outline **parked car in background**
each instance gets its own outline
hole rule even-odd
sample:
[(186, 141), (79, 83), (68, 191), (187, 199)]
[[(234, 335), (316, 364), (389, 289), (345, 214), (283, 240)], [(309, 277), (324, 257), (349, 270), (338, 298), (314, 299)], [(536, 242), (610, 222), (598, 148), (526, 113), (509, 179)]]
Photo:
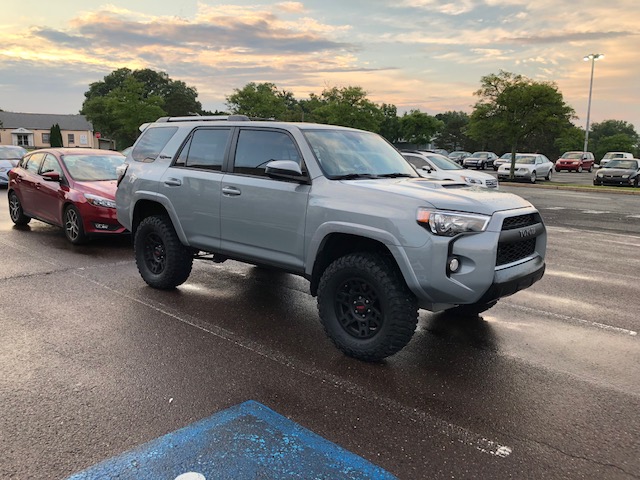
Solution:
[(471, 152), (465, 151), (452, 151), (448, 156), (449, 159), (455, 162), (460, 165), (462, 164), (463, 160), (469, 156), (471, 156)]
[(21, 146), (0, 145), (0, 187), (9, 185), (9, 171), (16, 166), (23, 156), (29, 152)]
[(25, 225), (33, 218), (54, 225), (63, 227), (67, 239), (74, 244), (84, 243), (93, 235), (115, 235), (125, 233), (125, 228), (117, 221), (115, 206), (116, 181), (117, 177), (116, 168), (123, 163), (126, 157), (118, 152), (108, 150), (75, 148), (51, 148), (34, 151), (24, 156), (17, 166), (11, 170), (8, 190), (9, 210), (11, 220), (18, 225)]
[(607, 164), (610, 160), (617, 159), (632, 159), (634, 155), (628, 152), (607, 152), (602, 158), (599, 163), (601, 167)]
[(472, 186), (476, 186), (488, 188), (498, 188), (498, 181), (492, 175), (480, 172), (472, 171), (465, 169), (445, 156), (434, 153), (430, 153), (415, 151), (402, 151), (402, 154), (407, 160), (417, 171), (422, 177), (443, 180), (449, 180), (467, 184)]
[[(541, 154), (528, 153), (517, 154), (515, 162), (514, 179), (519, 180), (526, 180), (535, 183), (537, 179), (543, 178), (547, 180), (551, 180), (552, 172), (554, 165), (547, 157)], [(508, 180), (510, 176), (511, 163), (505, 163), (500, 166), (498, 170), (498, 180)]]
[(611, 185), (640, 187), (640, 160), (632, 158), (628, 159), (615, 159), (611, 160), (603, 167), (598, 170), (594, 177), (593, 182), (594, 185)]
[(494, 159), (493, 167), (494, 171), (497, 171), (499, 167), (503, 164), (508, 163), (511, 161), (511, 152), (507, 152), (495, 160)]
[(470, 156), (464, 159), (462, 165), (466, 168), (474, 168), (483, 170), (487, 167), (492, 168), (495, 160), (498, 158), (496, 154), (492, 152), (481, 151), (475, 152)]
[(559, 172), (563, 170), (572, 171), (580, 173), (585, 170), (592, 173), (595, 160), (594, 156), (592, 152), (573, 151), (567, 151), (555, 163), (555, 171)]

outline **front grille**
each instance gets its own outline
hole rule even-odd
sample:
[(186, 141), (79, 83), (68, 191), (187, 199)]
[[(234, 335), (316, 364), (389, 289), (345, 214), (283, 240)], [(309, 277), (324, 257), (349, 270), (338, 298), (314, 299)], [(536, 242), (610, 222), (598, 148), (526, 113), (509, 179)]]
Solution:
[(496, 264), (498, 266), (514, 262), (527, 257), (531, 255), (535, 252), (536, 240), (534, 237), (520, 242), (510, 243), (503, 243), (499, 244), (498, 248)]
[(498, 181), (495, 179), (489, 179), (491, 180), (486, 180), (486, 187), (491, 188), (496, 188), (498, 185)]
[[(536, 237), (524, 237), (516, 235), (502, 235), (503, 241), (499, 242), (496, 261), (496, 266), (500, 266), (521, 260), (534, 254), (536, 245)], [(505, 218), (503, 221), (502, 231), (509, 231), (533, 226), (541, 223), (541, 218), (536, 212), (528, 214)]]
[(503, 221), (502, 230), (510, 230), (530, 226), (538, 223), (541, 221), (535, 216), (537, 215), (533, 214), (529, 214), (511, 217), (505, 218)]

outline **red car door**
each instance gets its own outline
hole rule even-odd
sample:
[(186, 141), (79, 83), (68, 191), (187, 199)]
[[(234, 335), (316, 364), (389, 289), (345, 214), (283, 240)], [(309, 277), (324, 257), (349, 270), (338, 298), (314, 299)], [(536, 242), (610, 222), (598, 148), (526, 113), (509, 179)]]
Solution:
[(32, 216), (39, 217), (40, 213), (34, 198), (34, 193), (37, 185), (40, 181), (38, 173), (41, 162), (44, 157), (44, 153), (34, 153), (23, 161), (22, 168), (16, 168), (15, 190), (21, 202), (25, 214)]
[(63, 172), (56, 157), (51, 154), (46, 154), (40, 168), (38, 182), (35, 187), (33, 195), (33, 200), (39, 209), (41, 219), (57, 225), (62, 225), (62, 217), (61, 208), (65, 197), (64, 188), (59, 182), (45, 179), (44, 174), (50, 172), (57, 172), (63, 179)]

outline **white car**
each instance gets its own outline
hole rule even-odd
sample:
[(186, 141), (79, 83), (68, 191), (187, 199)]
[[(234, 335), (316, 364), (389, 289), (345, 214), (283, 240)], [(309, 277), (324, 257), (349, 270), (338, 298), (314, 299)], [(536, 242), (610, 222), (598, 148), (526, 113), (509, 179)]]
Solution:
[(494, 176), (482, 172), (465, 169), (455, 162), (440, 154), (415, 151), (403, 151), (402, 154), (421, 176), (439, 180), (449, 180), (475, 186), (489, 188), (498, 188), (498, 182)]
[(602, 158), (599, 163), (600, 167), (606, 165), (610, 160), (619, 159), (633, 159), (633, 154), (628, 152), (607, 152)]
[[(551, 180), (552, 172), (554, 168), (554, 163), (550, 161), (547, 157), (541, 154), (524, 154), (520, 153), (516, 155), (514, 174), (514, 179), (526, 180), (535, 183), (537, 179), (543, 178), (547, 180)], [(498, 169), (498, 180), (508, 180), (510, 176), (511, 163), (509, 162), (501, 165)]]

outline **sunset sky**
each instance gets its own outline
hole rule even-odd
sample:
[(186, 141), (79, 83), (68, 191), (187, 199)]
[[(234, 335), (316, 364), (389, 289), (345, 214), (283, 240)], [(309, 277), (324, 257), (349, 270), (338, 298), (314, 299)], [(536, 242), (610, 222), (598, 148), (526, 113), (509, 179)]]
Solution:
[(233, 0), (223, 1), (206, 0), (50, 1), (23, 0), (19, 2), (3, 2), (0, 11), (0, 109), (15, 112), (74, 114), (79, 112), (89, 85), (119, 68), (152, 68), (197, 89), (204, 110), (226, 109), (225, 97), (250, 82), (270, 82), (302, 99), (327, 87), (362, 86), (372, 102), (396, 104), (400, 113), (414, 108), (433, 115), (451, 110), (471, 111), (481, 77), (501, 70), (521, 74), (537, 81), (554, 81), (579, 118), (574, 123), (585, 127), (591, 64), (582, 60), (588, 53), (604, 53), (605, 58), (595, 63), (591, 123), (611, 119), (628, 121), (640, 131), (640, 8), (637, 0), (591, 0), (580, 2), (561, 0), (466, 0), (451, 2), (432, 0), (313, 0), (278, 2)]

